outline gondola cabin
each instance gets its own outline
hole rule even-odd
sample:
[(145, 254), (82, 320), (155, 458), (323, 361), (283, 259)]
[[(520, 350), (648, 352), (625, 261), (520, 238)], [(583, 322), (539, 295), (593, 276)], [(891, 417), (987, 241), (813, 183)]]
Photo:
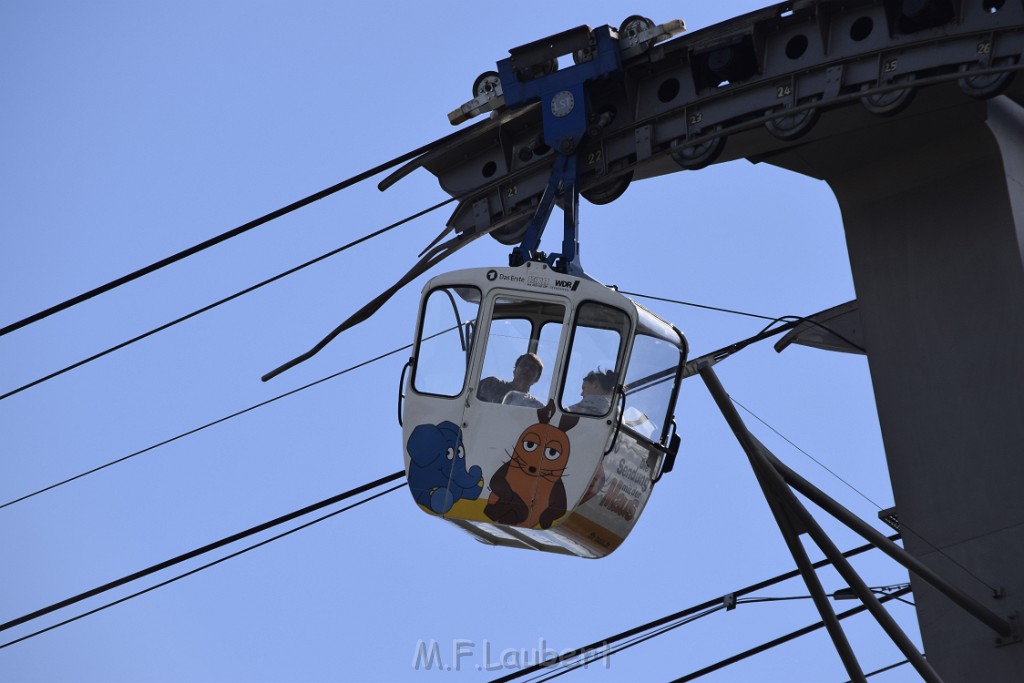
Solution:
[(632, 530), (662, 473), (671, 469), (678, 445), (673, 414), (688, 343), (680, 331), (631, 300), (593, 280), (558, 273), (541, 261), (512, 268), (481, 268), (456, 271), (431, 279), (424, 288), (413, 356), (403, 375), (403, 396), (400, 408), (409, 488), (416, 503), (427, 512), (459, 526), (486, 543), (599, 558), (615, 550)]

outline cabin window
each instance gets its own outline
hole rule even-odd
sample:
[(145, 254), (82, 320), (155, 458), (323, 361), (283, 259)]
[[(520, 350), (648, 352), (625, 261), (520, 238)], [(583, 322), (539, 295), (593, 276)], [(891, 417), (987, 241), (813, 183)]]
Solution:
[(566, 309), (562, 304), (544, 301), (533, 301), (512, 297), (502, 296), (496, 298), (486, 344), (484, 360), (476, 394), (480, 401), (535, 408), (544, 406), (549, 401), (552, 370), (555, 364)]
[(464, 389), (472, 344), (472, 334), (475, 327), (481, 295), (476, 287), (441, 287), (430, 292), (426, 300), (418, 343), (417, 359), (413, 379), (413, 386), (417, 392), (450, 397), (459, 395)]
[(618, 374), (620, 351), (630, 329), (630, 320), (624, 311), (594, 302), (586, 302), (579, 307), (570, 351), (561, 402), (562, 410), (585, 415), (603, 416), (608, 414), (614, 399), (614, 388), (619, 383)]
[(661, 339), (639, 333), (635, 339), (624, 388), (626, 397), (622, 425), (654, 442), (660, 442), (669, 417), (669, 412), (675, 380), (681, 358), (679, 347)]

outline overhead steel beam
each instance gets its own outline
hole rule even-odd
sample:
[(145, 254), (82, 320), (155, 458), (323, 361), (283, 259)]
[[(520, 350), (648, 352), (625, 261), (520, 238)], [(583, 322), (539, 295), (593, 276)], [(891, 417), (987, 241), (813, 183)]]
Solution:
[[(591, 115), (590, 128), (580, 147), (582, 195), (596, 204), (615, 200), (635, 180), (741, 158), (761, 158), (819, 138), (844, 124), (845, 112), (868, 113), (871, 118), (896, 115), (922, 90), (951, 83), (963, 97), (989, 97), (1004, 91), (1019, 98), (1024, 91), (1023, 79), (1013, 79), (1024, 55), (1024, 5), (1018, 0), (933, 0), (913, 3), (890, 0), (811, 1), (778, 4), (659, 44), (623, 60), (621, 72), (587, 86)], [(462, 198), (448, 225), (461, 232), (485, 229), (504, 218), (520, 217), (492, 235), (507, 244), (517, 243), (549, 177), (554, 153), (544, 141), (541, 107), (529, 105), (515, 109), (499, 108), (486, 125), (410, 163), (396, 178), (421, 165), (437, 176), (446, 193)]]

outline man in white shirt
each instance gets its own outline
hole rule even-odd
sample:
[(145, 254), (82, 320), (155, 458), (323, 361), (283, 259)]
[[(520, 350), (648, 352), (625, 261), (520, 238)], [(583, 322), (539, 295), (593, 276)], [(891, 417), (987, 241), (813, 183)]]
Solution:
[(493, 376), (482, 379), (476, 393), (479, 400), (496, 403), (505, 402), (506, 396), (511, 392), (515, 392), (512, 397), (516, 400), (508, 402), (515, 405), (529, 405), (533, 407), (544, 405), (530, 394), (529, 390), (539, 379), (543, 370), (543, 363), (536, 353), (527, 353), (520, 356), (515, 363), (512, 380), (506, 381)]

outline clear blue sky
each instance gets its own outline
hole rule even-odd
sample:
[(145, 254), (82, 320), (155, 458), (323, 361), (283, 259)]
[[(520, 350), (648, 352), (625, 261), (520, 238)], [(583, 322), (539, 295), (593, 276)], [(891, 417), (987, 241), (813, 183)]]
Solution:
[[(445, 114), (469, 98), (474, 78), (519, 45), (582, 24), (616, 26), (630, 13), (702, 28), (760, 6), (754, 2), (375, 3), (237, 1), (156, 3), (8, 1), (0, 5), (0, 324), (7, 324), (187, 247), (451, 132)], [(570, 649), (792, 569), (792, 560), (738, 445), (698, 379), (685, 384), (677, 411), (683, 445), (675, 471), (661, 481), (634, 535), (608, 559), (589, 561), (486, 546), (420, 512), (403, 490), (188, 578), (0, 652), (0, 679), (7, 681), (477, 681), (508, 672), (476, 670), (509, 650)], [(402, 442), (394, 413), (404, 352), (22, 503), (0, 509), (0, 621), (7, 620), (402, 468)], [(259, 376), (306, 348), (403, 273), (448, 218), (444, 209), (266, 288), (0, 403), (0, 503), (86, 470), (411, 342), (421, 278), (364, 325), (344, 335), (313, 360), (265, 385)], [(741, 161), (634, 184), (614, 205), (581, 207), (583, 264), (595, 278), (634, 291), (774, 316), (807, 315), (854, 298), (839, 209), (827, 185), (765, 165)], [(0, 339), (0, 394), (212, 302), (445, 198), (432, 176), (418, 171), (383, 195), (368, 182), (146, 278)], [(856, 488), (855, 492), (751, 418), (751, 428), (781, 458), (867, 520), (893, 503), (865, 358), (795, 347), (779, 354), (763, 344), (719, 365), (719, 376), (733, 396)], [(810, 601), (746, 605), (702, 619), (570, 676), (603, 681), (662, 680), (677, 677), (819, 619)], [(845, 681), (845, 672), (826, 635), (821, 632), (710, 676), (706, 681)], [(686, 332), (695, 354), (713, 350), (759, 331), (757, 320), (691, 308), (650, 304)], [(866, 672), (904, 659), (872, 620), (861, 616), (844, 622)], [(472, 643), (459, 673), (414, 669), (418, 642), (437, 642), (448, 665), (456, 642)], [(855, 562), (871, 586), (905, 582), (905, 570), (875, 552)], [(453, 268), (506, 263), (506, 247), (481, 239), (445, 265)], [(33, 623), (40, 628), (131, 592), (122, 590)], [(913, 608), (890, 602), (890, 610), (917, 640)], [(861, 544), (858, 538), (819, 515), (842, 549)], [(763, 594), (807, 595), (802, 583), (793, 580)], [(917, 680), (905, 667), (875, 679), (888, 682)], [(827, 591), (844, 587), (834, 573), (821, 572)], [(23, 627), (2, 634), (2, 643), (33, 630)]]

